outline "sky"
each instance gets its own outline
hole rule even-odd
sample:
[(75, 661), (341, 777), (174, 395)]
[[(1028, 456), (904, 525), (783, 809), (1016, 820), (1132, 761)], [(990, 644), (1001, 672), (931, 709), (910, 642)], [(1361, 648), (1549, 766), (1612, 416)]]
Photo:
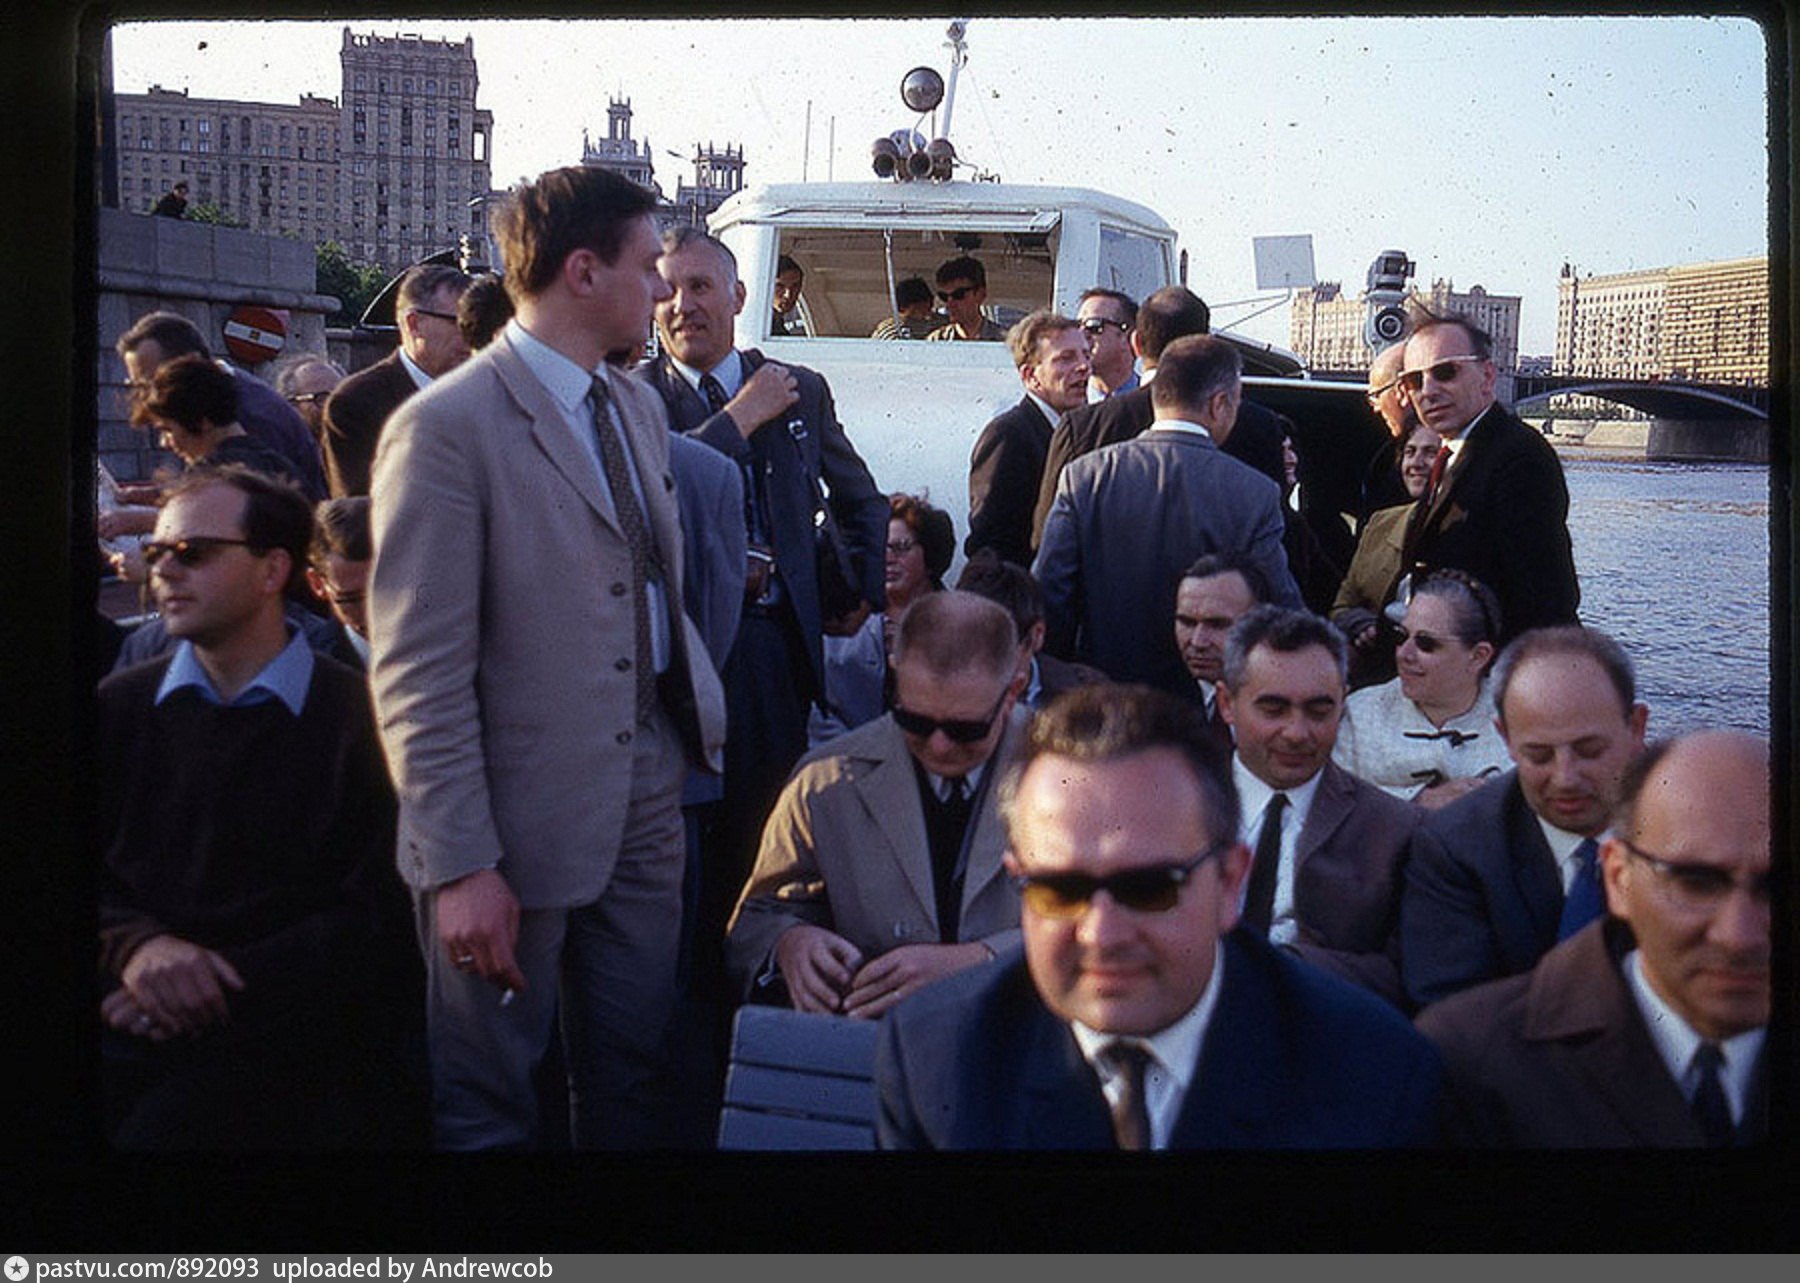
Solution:
[[(1214, 306), (1216, 324), (1286, 346), (1286, 294), (1256, 287), (1253, 237), (1311, 235), (1317, 278), (1360, 292), (1375, 254), (1399, 248), (1417, 264), (1416, 280), (1521, 296), (1520, 354), (1549, 354), (1554, 347), (1556, 280), (1564, 262), (1593, 275), (1768, 253), (1766, 33), (1744, 17), (1490, 18), (975, 18), (967, 24), (967, 61), (959, 74), (950, 133), (960, 156), (1010, 182), (1095, 186), (1151, 207), (1175, 227), (1190, 258), (1189, 283)], [(945, 20), (844, 18), (713, 20), (357, 20), (129, 23), (113, 31), (115, 90), (186, 89), (192, 96), (292, 103), (305, 93), (339, 97), (341, 31), (473, 40), (481, 80), (477, 105), (492, 111), (495, 186), (580, 160), (583, 130), (604, 137), (609, 97), (631, 98), (634, 136), (653, 145), (657, 182), (672, 196), (697, 143), (742, 144), (748, 182), (869, 179), (868, 143), (898, 128), (924, 127), (899, 99), (900, 78), (917, 64), (951, 72)]]

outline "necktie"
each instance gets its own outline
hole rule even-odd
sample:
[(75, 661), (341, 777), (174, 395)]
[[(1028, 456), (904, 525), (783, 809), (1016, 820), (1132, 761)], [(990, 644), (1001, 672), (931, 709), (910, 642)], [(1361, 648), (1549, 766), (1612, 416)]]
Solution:
[(1289, 801), (1284, 793), (1275, 793), (1266, 806), (1254, 853), (1244, 913), (1245, 923), (1266, 937), (1270, 927), (1281, 852), (1282, 813)]
[(597, 377), (592, 381), (595, 427), (604, 474), (631, 554), (635, 644), (636, 714), (639, 724), (647, 723), (655, 706), (656, 695), (647, 586), (654, 557), (652, 538), (639, 505), (623, 443), (613, 424), (609, 410), (610, 396), (605, 382)]
[(1597, 865), (1597, 844), (1593, 838), (1587, 838), (1577, 848), (1575, 854), (1577, 867), (1567, 895), (1558, 929), (1558, 941), (1564, 940), (1603, 914), (1604, 908), (1604, 896), (1599, 879)]
[(1434, 458), (1429, 473), (1426, 494), (1427, 502), (1434, 500), (1451, 454), (1448, 444), (1442, 445)]
[(1699, 1071), (1699, 1081), (1690, 1105), (1709, 1146), (1724, 1147), (1731, 1145), (1735, 1138), (1735, 1129), (1720, 1076), (1723, 1059), (1722, 1053), (1716, 1043), (1704, 1042), (1695, 1053), (1694, 1062)]
[(1151, 1148), (1151, 1130), (1145, 1091), (1145, 1072), (1151, 1054), (1139, 1044), (1116, 1039), (1101, 1050), (1100, 1055), (1107, 1065), (1119, 1075), (1120, 1089), (1111, 1110), (1116, 1141), (1121, 1150), (1145, 1151)]

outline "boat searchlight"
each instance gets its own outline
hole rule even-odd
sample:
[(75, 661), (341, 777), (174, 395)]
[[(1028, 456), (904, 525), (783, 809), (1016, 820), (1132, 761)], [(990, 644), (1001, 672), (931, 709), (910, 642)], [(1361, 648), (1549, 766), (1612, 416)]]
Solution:
[[(872, 168), (877, 177), (897, 181), (930, 180), (940, 182), (950, 179), (955, 157), (954, 146), (945, 138), (937, 138), (928, 143), (919, 131), (901, 129), (874, 141), (871, 146)], [(906, 73), (901, 82), (901, 99), (908, 109), (921, 115), (934, 111), (945, 97), (945, 82), (938, 72), (928, 66), (918, 66)]]

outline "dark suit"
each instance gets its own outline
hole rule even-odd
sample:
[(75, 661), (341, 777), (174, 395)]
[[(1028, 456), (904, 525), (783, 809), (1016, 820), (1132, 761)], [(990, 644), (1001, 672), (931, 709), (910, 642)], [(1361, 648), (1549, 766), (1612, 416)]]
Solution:
[(1286, 566), (1279, 487), (1196, 432), (1158, 426), (1136, 438), (1084, 456), (1065, 468), (1033, 570), (1045, 594), (1046, 649), (1059, 656), (1089, 662), (1117, 681), (1144, 682), (1179, 695), (1192, 681), (1173, 638), (1174, 599), (1181, 573), (1201, 554), (1235, 552), (1250, 556), (1264, 572), (1276, 603), (1298, 607), (1303, 604)]
[(1515, 769), (1426, 817), (1415, 833), (1407, 863), (1401, 905), (1401, 976), (1408, 998), (1419, 1008), (1480, 982), (1526, 971), (1555, 943), (1564, 900), (1562, 877), (1537, 819), (1520, 790)]
[[(1032, 520), (1031, 540), (1034, 550), (1040, 544), (1043, 527), (1053, 503), (1058, 477), (1070, 461), (1104, 446), (1131, 439), (1152, 426), (1154, 419), (1150, 385), (1144, 385), (1068, 412), (1053, 429), (1045, 457)], [(1240, 404), (1238, 418), (1222, 450), (1282, 484), (1285, 479), (1280, 440), (1294, 430), (1290, 420), (1247, 399)]]
[(1108, 680), (1104, 673), (1088, 665), (1063, 660), (1041, 652), (1035, 658), (1037, 679), (1039, 689), (1031, 707), (1041, 707), (1066, 691), (1090, 684)]
[(1295, 947), (1300, 956), (1405, 1008), (1398, 974), (1398, 933), (1402, 873), (1410, 839), (1422, 816), (1419, 809), (1327, 762), (1296, 845), (1295, 916), (1301, 933)]
[[(1632, 944), (1629, 928), (1620, 921), (1595, 922), (1545, 954), (1532, 971), (1457, 994), (1423, 1012), (1416, 1023), (1442, 1054), (1451, 1090), (1445, 1128), (1454, 1144), (1492, 1147), (1553, 1148), (1698, 1147), (1706, 1142), (1689, 1104), (1654, 1046), (1619, 963)], [(1767, 1133), (1768, 1050), (1765, 1046), (1739, 1129), (1739, 1143), (1750, 1143)]]
[(1567, 527), (1568, 494), (1560, 460), (1542, 436), (1495, 403), (1467, 431), (1467, 442), (1445, 474), (1433, 501), (1416, 503), (1404, 536), (1401, 566), (1417, 578), (1428, 570), (1446, 566), (1460, 569), (1483, 581), (1496, 592), (1502, 612), (1502, 644), (1520, 633), (1540, 626), (1576, 623), (1580, 596)]
[[(745, 608), (730, 656), (722, 670), (729, 725), (721, 806), (701, 836), (703, 863), (694, 914), (700, 987), (723, 982), (718, 955), (731, 907), (751, 869), (763, 825), (792, 768), (806, 750), (808, 705), (820, 699), (824, 688), (823, 625), (816, 558), (814, 477), (822, 477), (864, 598), (879, 610), (885, 603), (884, 576), (888, 505), (839, 423), (826, 380), (805, 367), (786, 366), (797, 382), (797, 403), (746, 439), (728, 414), (714, 411), (665, 354), (633, 371), (633, 377), (660, 395), (672, 428), (764, 478), (767, 518), (776, 572), (786, 597), (778, 606)], [(759, 351), (741, 350), (746, 380), (765, 360)]]
[(252, 374), (220, 362), (234, 377), (238, 395), (238, 421), (252, 438), (276, 451), (292, 464), (291, 474), (311, 503), (327, 497), (326, 480), (317, 443), (297, 411), (271, 387)]
[[(1442, 1076), (1437, 1057), (1396, 1011), (1349, 985), (1292, 961), (1247, 931), (1225, 936), (1218, 1002), (1200, 1048), (1198, 1068), (1171, 1134), (1171, 1148), (1382, 1148), (1432, 1144)], [(1114, 1136), (1103, 1092), (1067, 1025), (1044, 1007), (1020, 954), (1007, 953), (998, 963), (947, 977), (904, 1001), (884, 1020), (876, 1055), (878, 1144), (889, 1149), (1112, 1149)]]
[(382, 427), (394, 410), (418, 390), (397, 349), (384, 358), (350, 376), (337, 386), (325, 403), (323, 441), (331, 496), (368, 495), (372, 464)]
[(969, 481), (969, 527), (964, 546), (965, 554), (972, 557), (982, 548), (991, 547), (1005, 560), (1028, 568), (1032, 549), (1031, 514), (1044, 469), (1053, 426), (1035, 401), (1026, 395), (1019, 403), (989, 421), (978, 438), (971, 454)]

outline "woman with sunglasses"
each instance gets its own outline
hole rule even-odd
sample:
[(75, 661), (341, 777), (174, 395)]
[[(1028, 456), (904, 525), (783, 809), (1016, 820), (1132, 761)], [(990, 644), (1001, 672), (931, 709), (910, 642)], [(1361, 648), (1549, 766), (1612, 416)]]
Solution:
[(814, 711), (809, 728), (809, 745), (815, 746), (881, 715), (891, 703), (891, 680), (888, 659), (897, 622), (911, 602), (944, 588), (943, 577), (953, 558), (957, 542), (951, 517), (922, 496), (899, 493), (891, 495), (885, 567), (886, 610), (872, 613), (859, 631), (847, 637), (825, 636), (826, 697), (830, 712)]
[(1349, 695), (1332, 757), (1338, 766), (1388, 791), (1431, 809), (1469, 792), (1511, 765), (1509, 755), (1493, 723), (1496, 716), (1486, 677), (1496, 653), (1501, 624), (1496, 597), (1486, 585), (1460, 571), (1445, 569), (1432, 573), (1416, 585), (1405, 614), (1396, 655), (1399, 677)]

